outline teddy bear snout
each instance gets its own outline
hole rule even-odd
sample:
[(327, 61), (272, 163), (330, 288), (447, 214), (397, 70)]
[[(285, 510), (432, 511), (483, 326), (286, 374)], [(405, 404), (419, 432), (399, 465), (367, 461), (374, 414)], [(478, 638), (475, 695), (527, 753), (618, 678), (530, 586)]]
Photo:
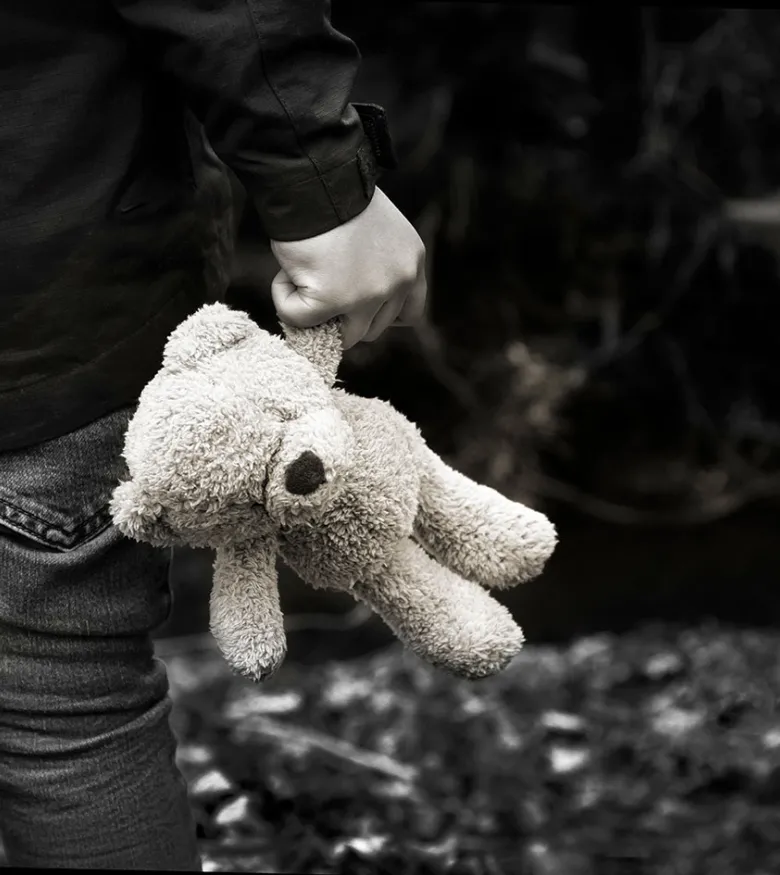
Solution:
[(313, 493), (321, 486), (326, 483), (325, 467), (322, 461), (313, 451), (307, 450), (285, 468), (285, 485), (288, 492), (294, 495), (309, 495)]

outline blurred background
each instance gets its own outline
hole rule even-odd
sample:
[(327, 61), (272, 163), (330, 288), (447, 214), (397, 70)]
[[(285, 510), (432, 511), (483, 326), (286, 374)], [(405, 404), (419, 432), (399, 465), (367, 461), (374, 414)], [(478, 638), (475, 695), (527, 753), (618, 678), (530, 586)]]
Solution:
[[(157, 643), (171, 680), (180, 764), (189, 783), (206, 870), (495, 875), (764, 875), (780, 871), (780, 424), (780, 10), (567, 6), (472, 3), (337, 3), (332, 20), (358, 42), (365, 59), (353, 98), (385, 106), (402, 166), (380, 184), (418, 229), (427, 244), (430, 304), (425, 322), (349, 351), (341, 373), (348, 390), (389, 400), (420, 426), (429, 444), (459, 470), (547, 513), (559, 528), (560, 544), (542, 577), (501, 596), (526, 631), (528, 645), (507, 671), (479, 684), (455, 680), (404, 653), (381, 623), (342, 597), (309, 589), (280, 566), (290, 654), (277, 676), (259, 686), (231, 676), (206, 632), (212, 556), (206, 551), (177, 551), (172, 572), (176, 606)], [(277, 267), (250, 211), (244, 214), (229, 301), (269, 328), (276, 326), (268, 288)]]
[[(334, 3), (333, 23), (356, 40), (365, 58), (353, 99), (379, 103), (387, 109), (401, 167), (379, 183), (424, 237), (428, 250), (429, 302), (427, 321), (417, 329), (393, 329), (374, 345), (362, 344), (346, 355), (342, 376), (351, 392), (387, 398), (419, 425), (428, 442), (456, 468), (548, 513), (560, 529), (561, 543), (544, 576), (505, 596), (531, 642), (564, 641), (585, 632), (624, 630), (652, 618), (687, 621), (713, 616), (733, 623), (776, 624), (780, 615), (780, 552), (774, 545), (780, 519), (780, 285), (776, 271), (780, 239), (780, 17), (776, 10), (613, 8), (446, 2), (398, 4), (376, 0), (371, 4)], [(291, 622), (292, 658), (363, 653), (389, 640), (381, 621), (349, 613), (346, 633), (331, 621), (351, 609), (351, 601), (305, 588), (282, 567), (283, 597), (288, 613), (307, 615)], [(270, 328), (276, 322), (267, 288), (277, 268), (251, 212), (244, 210), (230, 301)], [(174, 561), (175, 609), (163, 637), (205, 630), (212, 557), (207, 551), (180, 551)]]

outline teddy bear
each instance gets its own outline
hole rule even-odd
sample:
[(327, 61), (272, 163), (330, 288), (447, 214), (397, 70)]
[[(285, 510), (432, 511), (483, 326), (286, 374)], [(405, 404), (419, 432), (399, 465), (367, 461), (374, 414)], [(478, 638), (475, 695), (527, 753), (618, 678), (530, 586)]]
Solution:
[(209, 607), (211, 633), (234, 672), (260, 682), (278, 669), (287, 652), (277, 579), (277, 554), (307, 585), (344, 591), (376, 612), (407, 647), (428, 663), (467, 679), (485, 678), (502, 670), (521, 649), (525, 637), (507, 609), (487, 591), (509, 587), (540, 575), (557, 542), (556, 529), (547, 517), (454, 470), (427, 445), (419, 429), (388, 402), (347, 393), (336, 381), (343, 346), (337, 320), (304, 330), (282, 325), (283, 337), (267, 332), (241, 311), (217, 303), (204, 305), (173, 330), (165, 346), (161, 369), (143, 390), (126, 432), (123, 453), (128, 475), (115, 488), (110, 505), (114, 523), (126, 536), (157, 546), (206, 547), (216, 551)]

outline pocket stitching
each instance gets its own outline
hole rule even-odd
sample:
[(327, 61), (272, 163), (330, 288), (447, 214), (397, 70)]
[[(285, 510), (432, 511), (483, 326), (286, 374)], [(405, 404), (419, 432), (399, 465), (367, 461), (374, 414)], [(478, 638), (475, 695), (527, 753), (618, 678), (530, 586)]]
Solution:
[[(96, 512), (71, 528), (61, 527), (20, 508), (4, 498), (0, 503), (0, 516), (14, 532), (19, 530), (14, 527), (19, 526), (24, 534), (37, 542), (62, 550), (68, 550), (90, 539), (111, 524), (111, 517), (108, 504), (104, 505)], [(52, 538), (51, 533), (59, 537)]]

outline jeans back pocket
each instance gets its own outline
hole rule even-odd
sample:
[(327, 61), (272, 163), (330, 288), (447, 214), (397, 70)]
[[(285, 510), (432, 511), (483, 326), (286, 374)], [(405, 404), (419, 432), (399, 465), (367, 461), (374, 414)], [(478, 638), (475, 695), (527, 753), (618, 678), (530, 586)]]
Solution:
[(134, 409), (125, 407), (68, 434), (25, 449), (0, 453), (0, 526), (43, 547), (65, 552), (74, 549), (110, 526), (112, 522), (109, 505), (114, 489), (127, 470), (122, 454), (125, 433)]

